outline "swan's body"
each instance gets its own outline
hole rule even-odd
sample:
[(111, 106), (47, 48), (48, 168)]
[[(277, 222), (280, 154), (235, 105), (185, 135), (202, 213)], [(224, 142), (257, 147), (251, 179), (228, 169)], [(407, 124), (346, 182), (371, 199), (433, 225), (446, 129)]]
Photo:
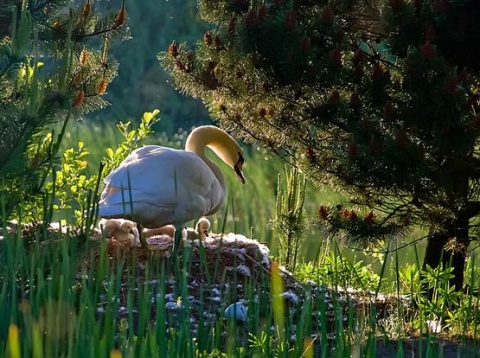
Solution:
[(212, 215), (221, 209), (224, 204), (226, 191), (225, 181), (221, 169), (206, 156), (204, 148), (209, 147), (226, 163), (234, 169), (240, 180), (245, 183), (242, 171), (243, 159), (242, 149), (232, 137), (222, 130), (213, 126), (203, 126), (194, 129), (187, 139), (185, 150), (181, 150), (151, 145), (135, 150), (112, 172), (105, 179), (106, 187), (102, 193), (99, 205), (99, 216), (106, 218), (130, 218), (146, 228), (159, 228), (171, 224), (179, 228), (189, 221), (204, 216)]
[(129, 220), (119, 219), (102, 219), (99, 223), (100, 232), (103, 232), (107, 238), (114, 238), (116, 241), (124, 243), (128, 242), (132, 246), (140, 246), (140, 237), (138, 229), (136, 223)]

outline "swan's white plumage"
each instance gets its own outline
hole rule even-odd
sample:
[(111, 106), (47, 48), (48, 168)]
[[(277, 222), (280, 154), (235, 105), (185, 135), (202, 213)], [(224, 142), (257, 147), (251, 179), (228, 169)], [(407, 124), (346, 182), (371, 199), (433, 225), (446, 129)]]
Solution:
[(196, 218), (216, 213), (224, 204), (226, 190), (224, 178), (220, 168), (205, 155), (205, 147), (210, 147), (219, 157), (233, 168), (243, 183), (244, 181), (241, 169), (243, 162), (242, 150), (235, 140), (224, 131), (214, 126), (203, 126), (195, 129), (188, 137), (185, 150), (181, 150), (151, 145), (135, 150), (112, 172), (105, 179), (106, 187), (102, 193), (99, 205), (99, 216), (106, 218), (129, 218), (146, 227), (157, 228), (170, 224), (181, 225)]

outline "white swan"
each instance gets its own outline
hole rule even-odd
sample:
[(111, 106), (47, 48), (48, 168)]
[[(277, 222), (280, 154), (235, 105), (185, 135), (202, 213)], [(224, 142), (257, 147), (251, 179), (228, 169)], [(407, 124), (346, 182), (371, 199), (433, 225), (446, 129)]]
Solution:
[(214, 126), (202, 126), (193, 130), (187, 139), (185, 150), (177, 150), (160, 146), (149, 145), (134, 151), (112, 172), (105, 179), (106, 186), (101, 195), (99, 206), (99, 216), (105, 218), (129, 218), (148, 228), (158, 228), (170, 224), (180, 229), (186, 222), (204, 216), (211, 215), (219, 211), (224, 205), (226, 190), (225, 180), (220, 168), (206, 156), (204, 148), (208, 147), (226, 163), (233, 168), (241, 183), (245, 182), (242, 170), (244, 159), (242, 150), (236, 141), (224, 131)]

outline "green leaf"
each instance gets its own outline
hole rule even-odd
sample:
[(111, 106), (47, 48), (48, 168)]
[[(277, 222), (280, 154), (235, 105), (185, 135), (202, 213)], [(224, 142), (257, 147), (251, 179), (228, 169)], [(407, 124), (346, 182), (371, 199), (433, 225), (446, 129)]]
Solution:
[(156, 109), (152, 111), (154, 112), (146, 112), (144, 113), (142, 118), (142, 122), (144, 122), (148, 124), (161, 112), (157, 109)]

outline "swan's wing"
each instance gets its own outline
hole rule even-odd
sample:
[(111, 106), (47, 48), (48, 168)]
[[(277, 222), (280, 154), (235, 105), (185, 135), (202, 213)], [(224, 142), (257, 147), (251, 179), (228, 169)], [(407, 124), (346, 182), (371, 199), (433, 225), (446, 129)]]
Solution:
[(168, 205), (178, 202), (181, 198), (185, 199), (196, 194), (206, 195), (218, 181), (211, 170), (200, 157), (191, 152), (156, 146), (147, 146), (135, 151), (122, 162), (120, 166), (107, 176), (105, 180), (107, 187), (128, 191), (129, 190), (142, 192), (144, 196), (141, 200), (153, 201)]
[[(137, 187), (143, 187), (146, 182), (137, 180), (144, 175), (152, 174), (156, 168), (157, 170), (159, 165), (154, 165), (161, 161), (165, 162), (165, 169), (167, 169), (168, 161), (175, 160), (176, 153), (181, 151), (159, 146), (149, 145), (135, 150), (121, 162), (122, 163), (103, 180), (107, 186), (120, 187), (125, 187), (130, 186), (133, 190)], [(132, 181), (132, 176), (135, 175), (136, 182)]]
[(212, 171), (201, 158), (191, 152), (156, 146), (146, 146), (135, 151), (122, 162), (120, 166), (105, 178), (106, 187), (102, 194), (100, 204), (100, 217), (112, 217), (133, 216), (148, 226), (162, 226), (170, 223), (188, 221), (208, 213), (222, 205), (224, 198), (224, 191)]

